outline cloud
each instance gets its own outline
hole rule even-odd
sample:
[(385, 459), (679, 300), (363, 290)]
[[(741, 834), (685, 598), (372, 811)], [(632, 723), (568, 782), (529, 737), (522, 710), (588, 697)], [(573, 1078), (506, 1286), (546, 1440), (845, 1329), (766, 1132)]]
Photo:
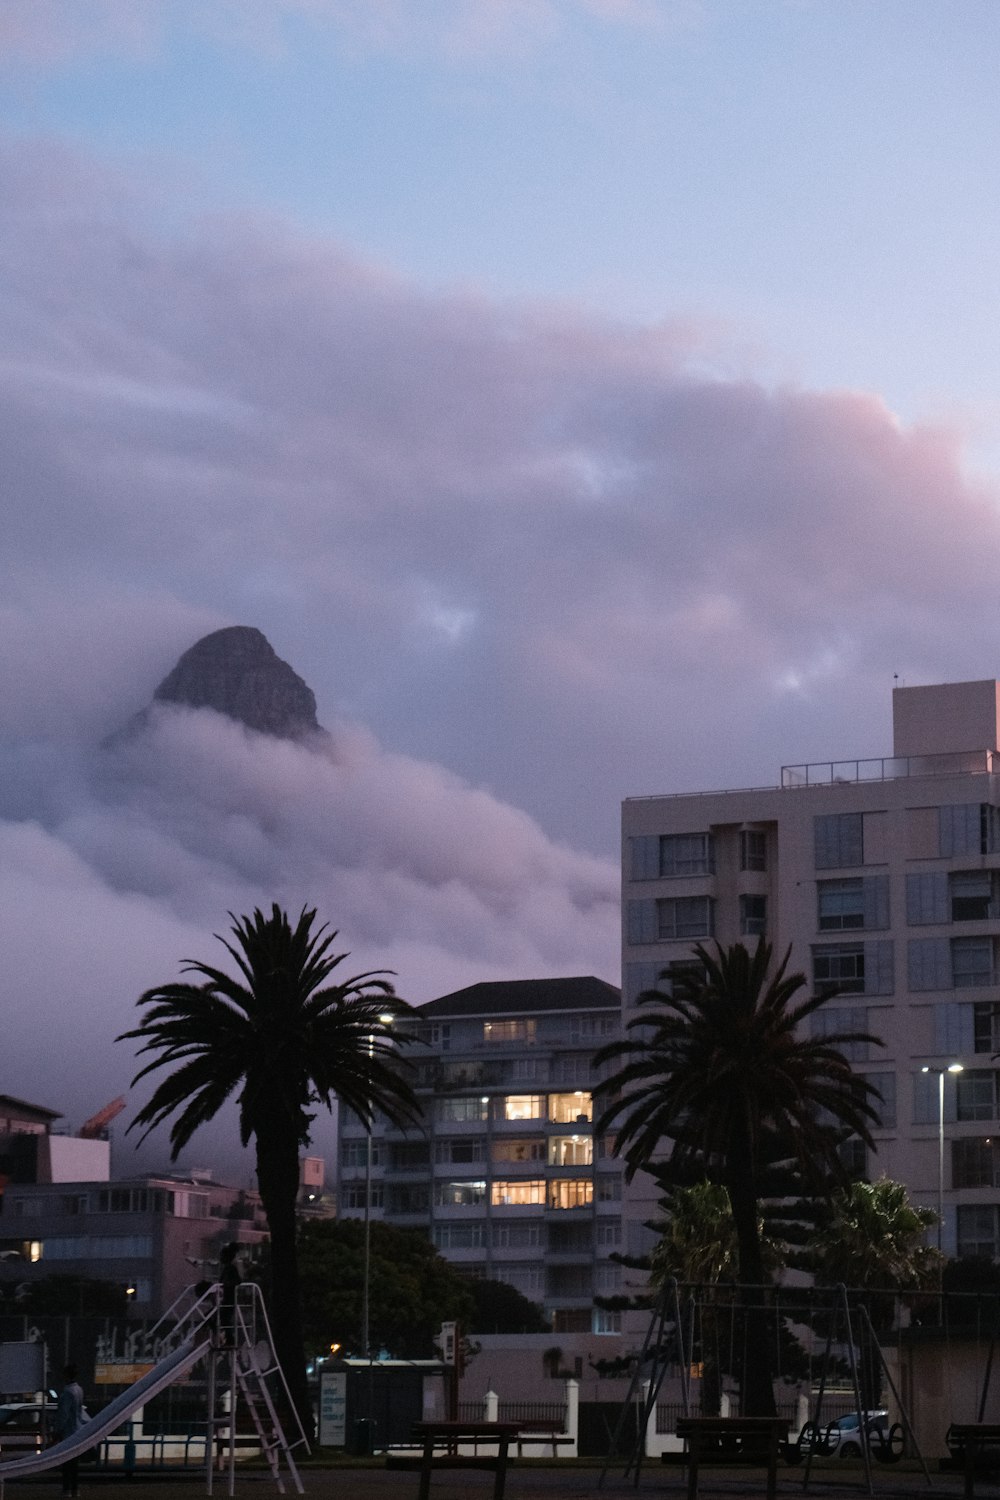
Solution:
[(306, 26), (315, 44), (346, 45), (356, 50), (433, 54), (460, 64), (483, 58), (524, 56), (555, 43), (564, 32), (588, 17), (603, 25), (655, 31), (690, 27), (701, 14), (702, 0), (421, 0), (418, 5), (409, 0), (215, 0), (208, 6), (201, 0), (87, 0), (86, 4), (68, 4), (63, 0), (0, 0), (0, 58), (46, 68), (58, 67), (95, 56), (119, 56), (139, 62), (154, 60), (167, 47), (171, 35), (185, 33), (229, 47), (280, 57), (289, 43), (289, 28)]
[[(112, 1096), (129, 1067), (109, 1045), (141, 986), (169, 976), (185, 953), (205, 955), (227, 912), (272, 899), (318, 902), (361, 964), (397, 968), (402, 992), (420, 999), (479, 978), (593, 971), (615, 978), (617, 805), (621, 795), (777, 781), (780, 762), (887, 752), (893, 672), (911, 681), (988, 677), (996, 671), (993, 562), (999, 539), (996, 489), (965, 474), (960, 432), (901, 425), (873, 392), (808, 392), (712, 373), (717, 350), (692, 324), (643, 327), (614, 323), (565, 305), (495, 303), (470, 291), (429, 293), (333, 244), (262, 216), (188, 216), (182, 198), (48, 143), (0, 143), (0, 189), (8, 228), (0, 248), (0, 467), (5, 475), (0, 620), (2, 814), (8, 853), (3, 923), (5, 1007), (21, 1027), (9, 1050), (8, 1087), (43, 1099), (73, 1076), (87, 1035), (101, 1056), (85, 1092)], [(332, 759), (265, 742), (203, 715), (173, 717), (110, 760), (93, 748), (143, 704), (181, 649), (224, 623), (256, 624), (314, 689), (337, 750)], [(66, 1039), (61, 1073), (46, 1060), (52, 1038)]]

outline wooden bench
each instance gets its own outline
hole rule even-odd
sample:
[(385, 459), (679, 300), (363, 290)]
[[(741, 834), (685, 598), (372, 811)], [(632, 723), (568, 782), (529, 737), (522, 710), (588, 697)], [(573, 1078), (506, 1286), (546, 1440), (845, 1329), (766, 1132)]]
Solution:
[(787, 1440), (789, 1421), (779, 1418), (729, 1417), (679, 1417), (676, 1424), (677, 1435), (685, 1440), (688, 1450), (688, 1500), (697, 1500), (699, 1462), (713, 1449), (732, 1449), (740, 1460), (767, 1463), (767, 1500), (776, 1500), (777, 1464), (782, 1442)]
[[(503, 1500), (510, 1443), (519, 1435), (520, 1423), (474, 1421), (436, 1421), (414, 1423), (413, 1437), (423, 1444), (422, 1456), (389, 1453), (386, 1462), (388, 1468), (419, 1468), (420, 1478), (417, 1500), (429, 1500), (431, 1474), (436, 1469), (486, 1469), (495, 1472), (494, 1500)], [(496, 1445), (496, 1454), (460, 1453), (458, 1447), (471, 1444), (475, 1450), (481, 1444)]]
[(575, 1440), (570, 1436), (565, 1434), (563, 1422), (555, 1419), (543, 1419), (531, 1421), (519, 1427), (516, 1440), (518, 1457), (522, 1456), (524, 1446), (533, 1444), (551, 1446), (553, 1459), (558, 1457), (558, 1447), (563, 1446), (571, 1446)]
[(964, 1495), (971, 1498), (974, 1494), (974, 1482), (977, 1469), (1000, 1469), (1000, 1424), (990, 1423), (953, 1424), (949, 1427), (946, 1439), (950, 1454), (956, 1461), (961, 1463), (964, 1471)]

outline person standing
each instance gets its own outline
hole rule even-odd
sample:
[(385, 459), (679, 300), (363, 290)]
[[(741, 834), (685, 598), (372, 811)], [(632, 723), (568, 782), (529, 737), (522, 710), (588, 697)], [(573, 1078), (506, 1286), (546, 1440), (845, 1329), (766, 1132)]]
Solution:
[[(56, 1410), (54, 1431), (57, 1443), (73, 1436), (83, 1424), (83, 1392), (77, 1378), (78, 1374), (75, 1364), (66, 1364), (63, 1373), (63, 1388), (58, 1398)], [(75, 1498), (78, 1494), (79, 1459), (75, 1457), (61, 1465), (62, 1495)]]

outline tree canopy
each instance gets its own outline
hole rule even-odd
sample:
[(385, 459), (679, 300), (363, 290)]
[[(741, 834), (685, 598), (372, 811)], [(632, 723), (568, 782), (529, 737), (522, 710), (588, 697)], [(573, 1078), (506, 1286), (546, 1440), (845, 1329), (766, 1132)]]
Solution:
[(182, 969), (202, 982), (172, 982), (147, 990), (136, 1002), (143, 1012), (141, 1024), (119, 1037), (139, 1041), (139, 1056), (151, 1055), (133, 1081), (133, 1087), (150, 1074), (167, 1072), (128, 1128), (143, 1127), (143, 1136), (172, 1118), (169, 1136), (173, 1158), (231, 1097), (237, 1103), (241, 1143), (254, 1143), (258, 1183), (271, 1234), (270, 1310), (276, 1350), (305, 1429), (312, 1430), (312, 1412), (306, 1383), (296, 1247), (296, 1206), (300, 1148), (308, 1144), (313, 1105), (330, 1108), (335, 1098), (370, 1126), (377, 1109), (400, 1125), (419, 1118), (419, 1108), (400, 1066), (396, 1047), (411, 1038), (392, 1033), (392, 1020), (409, 1008), (396, 998), (388, 976), (373, 971), (331, 983), (333, 973), (348, 955), (332, 950), (337, 933), (314, 925), (316, 911), (305, 907), (294, 925), (276, 903), (267, 917), (257, 908), (250, 917), (232, 917), (231, 941), (219, 937), (239, 977), (197, 960), (184, 960)]
[[(878, 1038), (855, 1032), (809, 1035), (811, 1018), (834, 994), (828, 989), (801, 999), (805, 976), (786, 972), (791, 951), (774, 967), (772, 946), (761, 938), (752, 952), (744, 945), (694, 945), (697, 966), (670, 976), (670, 989), (644, 991), (638, 998), (640, 1013), (628, 1023), (625, 1036), (598, 1052), (595, 1063), (618, 1062), (621, 1068), (601, 1086), (602, 1111), (594, 1133), (615, 1132), (628, 1177), (658, 1162), (694, 1171), (726, 1187), (731, 1205), (736, 1236), (738, 1278), (745, 1288), (766, 1286), (770, 1280), (762, 1245), (760, 1209), (764, 1168), (782, 1152), (793, 1159), (806, 1178), (822, 1171), (842, 1172), (836, 1149), (846, 1129), (874, 1147), (869, 1126), (878, 1119), (871, 1083), (853, 1072), (841, 1048), (859, 1039), (880, 1046)], [(766, 1337), (747, 1337), (748, 1357), (744, 1377), (744, 1412), (763, 1416), (774, 1411)]]

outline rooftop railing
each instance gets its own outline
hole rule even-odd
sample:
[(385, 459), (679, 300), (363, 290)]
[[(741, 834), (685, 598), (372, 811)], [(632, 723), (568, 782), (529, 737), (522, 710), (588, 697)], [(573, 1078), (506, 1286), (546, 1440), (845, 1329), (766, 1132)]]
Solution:
[(994, 769), (994, 753), (991, 749), (931, 755), (858, 759), (783, 766), (781, 772), (781, 787), (785, 789), (882, 781), (914, 777), (991, 774)]

